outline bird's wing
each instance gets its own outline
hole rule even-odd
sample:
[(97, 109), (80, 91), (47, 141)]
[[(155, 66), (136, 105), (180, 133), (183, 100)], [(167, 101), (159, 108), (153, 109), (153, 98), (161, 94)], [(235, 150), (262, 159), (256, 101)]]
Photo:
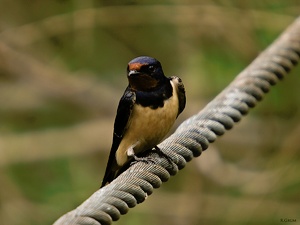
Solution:
[(114, 124), (114, 140), (115, 138), (118, 144), (117, 143), (118, 147), (121, 141), (124, 134), (127, 129), (129, 118), (130, 118), (133, 107), (136, 101), (136, 93), (129, 90), (131, 89), (127, 88), (124, 93), (120, 101), (118, 106), (117, 113)]
[(105, 186), (107, 183), (112, 181), (115, 177), (119, 169), (119, 166), (117, 165), (116, 158), (115, 154), (123, 137), (124, 134), (128, 127), (128, 123), (131, 115), (134, 104), (136, 100), (136, 96), (134, 92), (130, 91), (129, 87), (128, 86), (119, 102), (119, 103), (115, 120), (114, 125), (113, 141), (108, 161), (104, 177), (102, 182), (102, 186), (101, 187)]
[(180, 113), (184, 110), (186, 104), (186, 100), (185, 89), (182, 81), (179, 77), (175, 76), (171, 76), (173, 77), (169, 77), (173, 80), (177, 80), (175, 82), (177, 85), (177, 93), (179, 102), (178, 111), (177, 117), (178, 117)]
[(178, 116), (184, 109), (186, 104), (186, 100), (185, 89), (182, 81), (179, 77), (178, 80), (178, 91), (179, 105), (179, 109)]

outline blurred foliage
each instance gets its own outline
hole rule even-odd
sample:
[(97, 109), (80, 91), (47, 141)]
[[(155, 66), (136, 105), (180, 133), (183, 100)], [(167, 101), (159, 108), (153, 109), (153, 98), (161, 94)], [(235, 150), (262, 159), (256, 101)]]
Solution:
[[(111, 142), (113, 122), (118, 101), (127, 84), (125, 73), (127, 62), (136, 56), (147, 55), (159, 58), (167, 75), (177, 75), (183, 78), (187, 91), (188, 104), (185, 111), (180, 117), (177, 124), (197, 112), (218, 93), (295, 19), (300, 9), (299, 0), (263, 0), (257, 1), (211, 0), (143, 1), (72, 0), (16, 1), (0, 0), (0, 183), (0, 225), (51, 224), (63, 214), (77, 206), (99, 188), (104, 171)], [(123, 217), (115, 224), (173, 224), (282, 224), (281, 220), (286, 218), (300, 220), (299, 134), (300, 130), (299, 66), (284, 81), (279, 83), (251, 113), (237, 126), (176, 176), (172, 178), (142, 204)]]

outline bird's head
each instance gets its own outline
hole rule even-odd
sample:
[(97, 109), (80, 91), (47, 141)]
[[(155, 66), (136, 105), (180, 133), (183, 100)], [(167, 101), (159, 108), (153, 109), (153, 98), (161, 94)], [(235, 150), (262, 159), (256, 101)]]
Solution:
[(153, 58), (146, 56), (143, 56), (135, 58), (128, 63), (127, 72), (130, 87), (135, 90), (142, 91), (148, 91), (152, 90), (161, 84), (166, 78), (163, 72), (162, 67), (159, 61)]

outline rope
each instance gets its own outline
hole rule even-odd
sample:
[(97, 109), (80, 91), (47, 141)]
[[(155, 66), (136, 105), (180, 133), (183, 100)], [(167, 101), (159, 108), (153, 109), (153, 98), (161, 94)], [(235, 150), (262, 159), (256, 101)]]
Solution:
[(171, 175), (175, 175), (179, 170), (185, 167), (186, 163), (196, 157), (200, 156), (202, 152), (208, 148), (209, 144), (215, 141), (218, 136), (222, 135), (228, 130), (232, 128), (236, 122), (240, 121), (244, 115), (260, 101), (273, 85), (286, 76), (289, 71), (296, 65), (299, 60), (300, 54), (300, 16), (273, 44), (262, 53), (243, 71), (238, 75), (228, 87), (224, 90), (200, 112), (183, 122), (178, 128), (175, 133), (165, 140), (158, 147), (172, 160), (167, 159), (154, 151), (147, 153), (145, 157), (151, 157), (151, 163), (140, 162), (136, 163), (129, 168), (110, 184), (97, 191), (77, 208), (58, 219), (54, 224), (57, 225), (66, 224), (107, 225), (119, 219), (121, 215), (127, 213), (129, 209), (144, 201), (148, 195), (152, 194), (154, 188), (158, 188), (161, 184), (169, 179)]

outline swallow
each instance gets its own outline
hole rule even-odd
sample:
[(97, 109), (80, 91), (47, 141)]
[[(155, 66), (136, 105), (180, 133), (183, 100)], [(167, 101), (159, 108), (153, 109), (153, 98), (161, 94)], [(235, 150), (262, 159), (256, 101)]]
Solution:
[(158, 149), (157, 144), (161, 142), (171, 128), (179, 114), (185, 109), (186, 99), (184, 86), (180, 78), (175, 76), (167, 77), (165, 76), (160, 62), (152, 57), (142, 56), (134, 59), (129, 62), (127, 68), (127, 77), (129, 83), (123, 95), (120, 99), (114, 124), (113, 141), (105, 173), (101, 187), (109, 183), (117, 177), (121, 168), (133, 160), (138, 160), (137, 155), (154, 148)]

